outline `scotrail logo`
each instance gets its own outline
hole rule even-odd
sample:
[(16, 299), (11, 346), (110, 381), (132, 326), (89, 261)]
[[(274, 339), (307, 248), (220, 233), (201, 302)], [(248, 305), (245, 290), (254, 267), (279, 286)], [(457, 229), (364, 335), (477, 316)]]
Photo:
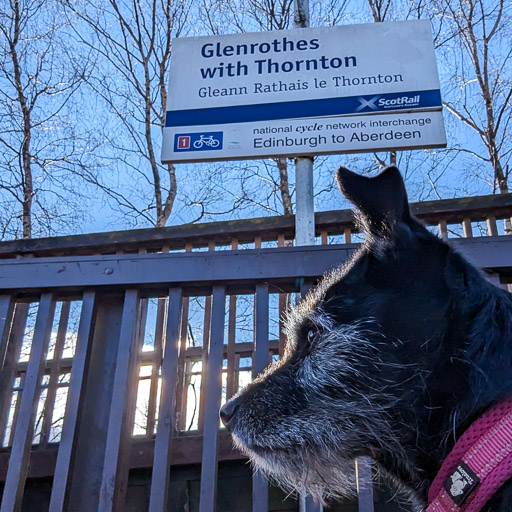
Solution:
[(223, 147), (223, 132), (210, 132), (206, 133), (196, 133), (176, 134), (174, 141), (174, 152), (195, 151), (202, 151), (221, 150)]
[(384, 109), (409, 108), (418, 107), (420, 103), (420, 95), (418, 94), (413, 96), (403, 96), (391, 99), (381, 98), (378, 102), (378, 106)]
[(379, 109), (379, 108), (375, 103), (379, 98), (381, 96), (376, 96), (372, 98), (371, 97), (368, 101), (366, 98), (360, 97), (356, 99), (360, 102), (360, 103), (359, 107), (354, 111), (356, 112), (360, 112), (364, 110), (365, 109), (369, 109), (373, 111), (375, 111)]
[(360, 104), (355, 110), (355, 112), (372, 112), (386, 110), (395, 110), (407, 108), (416, 108), (420, 106), (420, 94), (416, 94), (412, 95), (394, 95), (390, 97), (390, 95), (382, 96), (384, 95), (379, 95), (371, 97), (358, 97), (357, 99)]

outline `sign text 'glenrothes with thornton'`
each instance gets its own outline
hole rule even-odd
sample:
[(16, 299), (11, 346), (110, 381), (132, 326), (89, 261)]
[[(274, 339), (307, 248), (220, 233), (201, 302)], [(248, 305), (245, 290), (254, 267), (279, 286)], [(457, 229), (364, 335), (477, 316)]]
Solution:
[(162, 162), (177, 162), (217, 160), (439, 147), (446, 146), (439, 82), (429, 22), (424, 20), (292, 30), (174, 39), (162, 154)]

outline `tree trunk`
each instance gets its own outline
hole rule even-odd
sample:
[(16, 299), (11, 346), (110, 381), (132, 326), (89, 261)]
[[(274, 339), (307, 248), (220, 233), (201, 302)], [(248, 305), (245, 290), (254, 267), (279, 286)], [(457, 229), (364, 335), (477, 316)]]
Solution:
[(14, 6), (15, 10), (13, 39), (9, 43), (9, 49), (12, 62), (16, 89), (23, 118), (23, 141), (21, 150), (22, 170), (21, 168), (23, 191), (22, 216), (23, 238), (32, 238), (32, 218), (33, 182), (31, 166), (30, 146), (31, 136), (31, 122), (30, 109), (27, 103), (21, 78), (21, 70), (18, 57), (17, 46), (20, 34), (20, 20), (19, 3), (15, 2)]
[(177, 193), (177, 185), (176, 172), (174, 164), (170, 163), (167, 164), (167, 168), (169, 176), (169, 190), (163, 208), (162, 213), (159, 217), (155, 227), (164, 227), (169, 219)]
[(283, 205), (284, 214), (293, 214), (293, 210), (291, 198), (289, 190), (288, 174), (287, 165), (287, 158), (279, 158), (275, 160), (279, 170), (280, 178), (280, 184), (279, 188), (281, 192), (281, 196)]

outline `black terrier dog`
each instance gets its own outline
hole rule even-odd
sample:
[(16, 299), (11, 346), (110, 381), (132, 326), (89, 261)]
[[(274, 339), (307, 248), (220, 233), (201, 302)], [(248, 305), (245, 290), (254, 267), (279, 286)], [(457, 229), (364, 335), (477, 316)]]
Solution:
[[(343, 194), (354, 204), (367, 239), (353, 259), (324, 277), (316, 288), (287, 315), (287, 349), (283, 357), (222, 408), (220, 416), (240, 449), (249, 455), (255, 466), (273, 477), (280, 485), (311, 494), (321, 500), (327, 496), (351, 495), (355, 490), (354, 459), (361, 456), (371, 457), (379, 468), (415, 496), (417, 511), (426, 507), (428, 490), (443, 462), (463, 432), (489, 408), (512, 395), (512, 301), (509, 293), (490, 284), (479, 272), (411, 215), (402, 178), (396, 167), (390, 167), (374, 178), (365, 178), (340, 167), (336, 177)], [(502, 486), (481, 510), (496, 512), (512, 512), (512, 479)]]

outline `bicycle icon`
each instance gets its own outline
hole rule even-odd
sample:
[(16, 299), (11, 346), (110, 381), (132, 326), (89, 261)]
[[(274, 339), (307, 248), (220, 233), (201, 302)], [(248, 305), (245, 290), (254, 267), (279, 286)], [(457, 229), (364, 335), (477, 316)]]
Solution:
[(201, 135), (199, 139), (195, 141), (194, 140), (193, 147), (196, 149), (200, 149), (205, 145), (209, 147), (214, 148), (218, 147), (220, 143), (220, 141), (216, 139), (211, 135), (207, 137)]

